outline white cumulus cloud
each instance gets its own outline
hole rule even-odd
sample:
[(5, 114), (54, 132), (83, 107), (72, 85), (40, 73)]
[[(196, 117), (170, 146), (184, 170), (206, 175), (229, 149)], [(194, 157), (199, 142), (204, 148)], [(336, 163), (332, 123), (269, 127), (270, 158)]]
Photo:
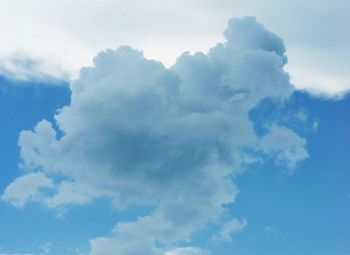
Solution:
[[(120, 208), (136, 205), (148, 205), (154, 208), (148, 214), (130, 222), (119, 222), (109, 235), (90, 239), (91, 255), (120, 255), (196, 254), (194, 250), (169, 249), (181, 241), (190, 241), (192, 234), (204, 228), (205, 224), (218, 222), (226, 212), (225, 205), (233, 202), (238, 192), (232, 178), (257, 157), (254, 153), (258, 147), (264, 152), (276, 154), (278, 162), (292, 168), (301, 160), (306, 158), (305, 141), (294, 132), (282, 127), (271, 129), (271, 133), (261, 138), (255, 131), (248, 113), (264, 99), (285, 100), (294, 92), (288, 75), (283, 69), (286, 59), (283, 41), (250, 16), (242, 19), (231, 19), (225, 32), (226, 41), (215, 46), (206, 54), (199, 52), (195, 54), (183, 53), (172, 68), (166, 68), (159, 62), (146, 59), (140, 51), (124, 46), (114, 50), (107, 50), (100, 53), (93, 60), (94, 66), (81, 69), (79, 78), (71, 84), (71, 103), (59, 111), (55, 117), (55, 125), (45, 120), (39, 122), (33, 130), (21, 132), (19, 142), (23, 162), (22, 167), (39, 175), (42, 181), (30, 188), (30, 196), (16, 195), (19, 191), (27, 189), (27, 176), (20, 177), (9, 185), (4, 195), (8, 201), (22, 205), (31, 200), (40, 200), (49, 207), (63, 207), (68, 204), (81, 204), (101, 196), (110, 198), (115, 207)], [(236, 230), (244, 227), (246, 223), (232, 221), (224, 225), (221, 235), (226, 238)], [(50, 193), (40, 193), (40, 187), (52, 188)], [(288, 137), (288, 143), (275, 138)]]

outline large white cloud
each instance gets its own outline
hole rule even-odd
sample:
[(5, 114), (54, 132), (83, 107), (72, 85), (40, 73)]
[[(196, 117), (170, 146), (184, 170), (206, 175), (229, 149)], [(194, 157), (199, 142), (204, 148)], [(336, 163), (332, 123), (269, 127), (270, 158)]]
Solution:
[[(0, 12), (0, 28), (2, 32), (0, 43), (0, 65), (13, 75), (23, 79), (33, 77), (33, 72), (40, 75), (44, 73), (60, 77), (76, 77), (80, 68), (90, 64), (90, 59), (101, 49), (123, 44), (127, 44), (144, 50), (146, 56), (160, 60), (168, 65), (173, 64), (180, 53), (186, 50), (197, 51), (206, 51), (217, 41), (222, 40), (221, 29), (227, 19), (233, 16), (254, 15), (284, 38), (288, 47), (289, 62), (287, 67), (297, 88), (307, 88), (334, 94), (350, 89), (348, 67), (350, 63), (350, 38), (348, 9), (350, 8), (349, 0), (325, 0), (321, 3), (316, 0), (310, 0), (306, 3), (301, 0), (288, 1), (282, 0), (248, 0), (244, 1), (232, 0), (180, 0), (174, 1), (152, 0), (147, 1), (129, 0), (78, 0), (74, 1), (62, 0), (33, 0), (29, 1), (11, 0), (3, 0)], [(18, 54), (33, 59), (36, 64), (27, 71), (21, 60), (18, 67)]]
[[(117, 254), (127, 255), (138, 254), (198, 254), (193, 251), (173, 247), (180, 241), (189, 241), (193, 233), (201, 229), (208, 223), (220, 222), (225, 214), (224, 205), (233, 202), (238, 191), (233, 182), (233, 177), (258, 157), (253, 152), (264, 153), (273, 152), (278, 162), (293, 167), (306, 157), (305, 141), (292, 131), (284, 127), (271, 129), (267, 135), (260, 137), (256, 134), (248, 113), (264, 99), (286, 100), (293, 91), (288, 74), (282, 69), (286, 62), (285, 49), (281, 39), (250, 17), (230, 20), (225, 35), (228, 41), (216, 45), (208, 54), (201, 53), (181, 55), (174, 66), (168, 69), (158, 62), (145, 59), (141, 52), (125, 46), (114, 50), (107, 50), (98, 54), (94, 59), (94, 66), (83, 68), (78, 79), (71, 86), (72, 93), (70, 106), (63, 107), (55, 117), (57, 128), (45, 120), (39, 122), (33, 131), (24, 131), (20, 134), (19, 143), (24, 168), (37, 173), (52, 181), (51, 192), (41, 193), (35, 183), (32, 189), (40, 194), (41, 201), (49, 207), (63, 207), (68, 204), (81, 204), (101, 196), (109, 197), (117, 209), (133, 205), (147, 205), (154, 208), (149, 214), (131, 222), (119, 222), (109, 236), (90, 239), (92, 255)], [(3, 197), (12, 202), (15, 193), (21, 188), (19, 184), (24, 175), (10, 184)], [(234, 231), (230, 225), (224, 224), (222, 235), (225, 239)], [(283, 140), (283, 146), (277, 145), (275, 137), (289, 137)], [(20, 203), (27, 202), (25, 196)]]

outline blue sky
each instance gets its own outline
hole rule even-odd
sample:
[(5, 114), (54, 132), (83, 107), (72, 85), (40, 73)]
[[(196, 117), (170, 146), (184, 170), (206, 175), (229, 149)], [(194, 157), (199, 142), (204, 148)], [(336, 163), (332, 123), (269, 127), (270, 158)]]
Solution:
[[(51, 48), (49, 42), (38, 60), (35, 51), (7, 59), (3, 56), (0, 67), (0, 255), (42, 255), (46, 254), (103, 255), (137, 254), (150, 255), (253, 255), (257, 254), (284, 255), (346, 255), (350, 253), (350, 195), (349, 170), (350, 122), (347, 80), (335, 79), (327, 86), (327, 80), (344, 70), (334, 68), (324, 75), (328, 78), (309, 86), (295, 84), (297, 69), (288, 74), (289, 44), (294, 59), (297, 45), (304, 42), (303, 50), (307, 50), (313, 40), (301, 30), (287, 35), (288, 24), (276, 26), (278, 34), (258, 18), (259, 13), (264, 18), (265, 9), (258, 4), (249, 10), (258, 17), (231, 18), (219, 31), (224, 31), (222, 39), (211, 45), (209, 51), (179, 54), (173, 65), (148, 59), (152, 50), (145, 45), (145, 52), (126, 46), (105, 50), (102, 44), (90, 43), (91, 48), (101, 47), (90, 65), (66, 58), (61, 62), (63, 69), (57, 69), (44, 52)], [(332, 51), (318, 50), (311, 53), (321, 59), (346, 46), (333, 39)], [(341, 15), (333, 24), (341, 37), (345, 37)], [(329, 11), (339, 8), (344, 2), (326, 3), (319, 8), (333, 7)], [(86, 64), (78, 74), (70, 70)], [(84, 51), (82, 44), (73, 44), (70, 51), (77, 47)], [(224, 2), (215, 8), (235, 6)], [(159, 60), (172, 62), (170, 54)], [(326, 66), (315, 65), (316, 73)], [(50, 25), (52, 20), (47, 18), (43, 25)], [(67, 50), (64, 37), (61, 50)], [(40, 5), (40, 1), (33, 1), (33, 6)], [(131, 33), (129, 37), (132, 42), (136, 37)], [(201, 11), (213, 4), (208, 2)], [(315, 37), (325, 36), (315, 32)], [(247, 12), (243, 5), (241, 12)]]

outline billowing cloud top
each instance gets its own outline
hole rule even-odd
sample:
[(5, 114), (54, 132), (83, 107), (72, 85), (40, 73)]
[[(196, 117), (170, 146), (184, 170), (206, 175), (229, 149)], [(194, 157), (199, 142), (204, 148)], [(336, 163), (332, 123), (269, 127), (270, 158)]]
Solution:
[[(263, 100), (270, 99), (282, 101), (288, 98), (293, 91), (288, 74), (283, 71), (283, 66), (286, 62), (285, 48), (281, 39), (267, 30), (252, 17), (240, 19), (231, 19), (225, 32), (227, 42), (218, 44), (206, 54), (200, 52), (193, 55), (185, 53), (178, 58), (175, 65), (168, 69), (158, 62), (145, 59), (141, 52), (125, 46), (114, 50), (107, 50), (98, 54), (94, 59), (94, 66), (81, 69), (80, 78), (71, 85), (71, 104), (58, 111), (53, 124), (43, 119), (32, 131), (21, 131), (19, 142), (24, 168), (33, 172), (18, 178), (6, 189), (2, 198), (18, 206), (24, 206), (27, 201), (39, 201), (49, 207), (62, 208), (69, 204), (82, 204), (100, 196), (109, 197), (117, 209), (133, 205), (147, 205), (154, 208), (149, 214), (132, 222), (120, 222), (114, 229), (110, 236), (91, 239), (91, 255), (116, 254), (130, 255), (139, 254), (207, 254), (202, 249), (173, 247), (178, 241), (189, 240), (192, 234), (208, 223), (224, 220), (224, 205), (233, 202), (238, 191), (231, 178), (264, 153), (275, 155), (277, 163), (293, 168), (308, 155), (305, 149), (305, 140), (288, 128), (270, 124), (265, 136), (257, 136), (248, 113)], [(227, 239), (234, 230), (227, 227), (238, 221), (228, 219), (221, 236)], [(29, 191), (24, 194), (19, 192), (23, 185)], [(28, 187), (30, 180), (34, 186)]]

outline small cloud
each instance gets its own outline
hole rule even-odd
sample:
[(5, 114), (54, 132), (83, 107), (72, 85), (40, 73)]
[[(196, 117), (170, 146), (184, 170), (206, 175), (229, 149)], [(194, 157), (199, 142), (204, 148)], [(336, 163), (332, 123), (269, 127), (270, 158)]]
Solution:
[(14, 181), (5, 189), (4, 193), (1, 197), (1, 200), (9, 202), (13, 205), (17, 207), (24, 207), (27, 201), (42, 201), (41, 197), (40, 190), (44, 188), (53, 188), (54, 186), (53, 181), (42, 173), (38, 172), (39, 173), (30, 173), (26, 175), (22, 176), (18, 178)]
[(265, 226), (263, 230), (263, 231), (265, 235), (270, 235), (273, 231), (274, 233), (275, 227), (274, 226), (268, 225), (269, 226)]
[(299, 121), (303, 122), (307, 121), (308, 117), (308, 116), (307, 112), (303, 109), (302, 109), (298, 111), (296, 115), (296, 117)]
[(50, 253), (51, 252), (51, 248), (52, 244), (50, 243), (45, 243), (47, 244), (43, 244), (39, 246), (39, 250), (41, 251), (40, 255), (45, 255)]
[(163, 255), (209, 255), (210, 253), (210, 252), (205, 250), (194, 247), (181, 247), (165, 252), (165, 254)]
[(262, 152), (268, 156), (272, 156), (277, 164), (282, 165), (286, 165), (291, 172), (295, 169), (300, 161), (304, 160), (309, 157), (309, 155), (306, 149), (306, 140), (298, 135), (292, 130), (288, 128), (281, 126), (272, 125), (269, 129), (269, 133), (263, 136), (260, 140), (259, 144), (259, 148)]
[(247, 220), (244, 218), (240, 220), (240, 219), (235, 218), (223, 224), (219, 233), (213, 236), (212, 239), (214, 240), (231, 241), (232, 239), (232, 235), (239, 233), (243, 231), (247, 225)]

